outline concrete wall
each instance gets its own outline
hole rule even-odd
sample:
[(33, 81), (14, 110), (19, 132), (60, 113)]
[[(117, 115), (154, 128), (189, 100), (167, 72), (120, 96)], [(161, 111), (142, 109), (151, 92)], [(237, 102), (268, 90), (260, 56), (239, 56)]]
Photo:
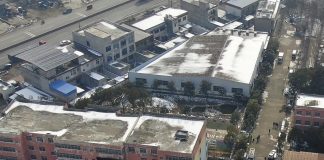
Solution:
[(227, 14), (229, 14), (239, 17), (243, 16), (242, 15), (242, 10), (240, 8), (234, 7), (230, 5), (226, 5), (225, 3), (225, 10)]
[(228, 13), (226, 14), (230, 14), (238, 17), (242, 17), (242, 18), (249, 15), (254, 15), (256, 11), (258, 5), (258, 1), (254, 2), (256, 3), (251, 3), (251, 4), (243, 8), (239, 8), (230, 4), (225, 4), (225, 11)]
[[(194, 23), (211, 30), (216, 28), (218, 26), (214, 25), (216, 24), (210, 23), (210, 20), (217, 20), (218, 17), (217, 12), (217, 8), (209, 8), (209, 3), (199, 2), (199, 6), (189, 3), (185, 1), (181, 0), (180, 3), (180, 8), (188, 11), (188, 18), (190, 22)], [(213, 9), (215, 14), (212, 14)]]

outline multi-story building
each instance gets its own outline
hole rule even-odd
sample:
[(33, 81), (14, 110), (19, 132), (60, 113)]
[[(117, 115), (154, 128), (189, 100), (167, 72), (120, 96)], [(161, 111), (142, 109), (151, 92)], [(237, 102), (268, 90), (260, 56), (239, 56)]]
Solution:
[(73, 40), (76, 47), (90, 51), (90, 52), (94, 52), (100, 55), (102, 55), (104, 64), (108, 64), (115, 61), (120, 61), (127, 62), (133, 59), (133, 54), (136, 50), (134, 42), (134, 32), (126, 28), (116, 24), (102, 20), (98, 22), (85, 26), (78, 30), (73, 32)]
[(22, 103), (15, 101), (1, 114), (0, 125), (0, 159), (11, 160), (69, 160), (73, 159), (92, 160), (112, 160), (116, 159), (139, 160), (151, 160), (155, 159), (172, 160), (176, 159), (193, 160), (207, 160), (206, 128), (205, 120), (192, 118), (147, 116), (135, 116), (129, 117), (123, 116), (119, 116), (114, 113), (68, 111), (64, 110), (64, 106), (47, 105), (43, 105), (28, 103)]
[(233, 15), (237, 17), (243, 18), (249, 15), (254, 15), (256, 11), (256, 9), (258, 5), (259, 0), (229, 0), (225, 2), (225, 10), (227, 14)]
[(319, 127), (324, 125), (324, 96), (314, 95), (299, 94), (296, 101), (295, 108), (293, 116), (294, 121), (294, 125), (303, 129), (304, 128), (313, 126), (314, 127)]
[(188, 20), (193, 23), (197, 24), (208, 29), (212, 30), (216, 28), (218, 26), (213, 23), (210, 22), (213, 21), (217, 21), (218, 17), (217, 9), (217, 5), (211, 3), (206, 0), (181, 0), (180, 3), (180, 8), (185, 10), (188, 11)]
[(249, 96), (254, 83), (254, 80), (257, 75), (258, 66), (262, 59), (262, 54), (266, 46), (268, 39), (268, 33), (258, 33), (249, 31), (233, 30), (218, 30), (205, 35), (195, 36), (174, 48), (139, 66), (129, 72), (129, 80), (138, 85), (150, 89), (159, 90), (165, 92), (176, 92), (183, 93), (188, 82), (193, 86), (195, 94), (199, 94), (200, 86), (203, 81), (209, 82), (211, 86), (209, 95), (232, 96), (236, 94), (242, 94), (245, 96)]
[(188, 24), (188, 18), (187, 11), (180, 9), (171, 8), (167, 8), (161, 11), (160, 11), (149, 17), (135, 23), (131, 25), (137, 28), (148, 33), (149, 33), (153, 34), (154, 38), (155, 39), (159, 41), (165, 41), (181, 30), (181, 26)]
[(14, 56), (14, 60), (15, 59), (21, 62), (19, 69), (25, 81), (31, 84), (35, 87), (41, 90), (51, 94), (60, 99), (66, 101), (76, 98), (76, 87), (66, 82), (70, 82), (74, 80), (81, 75), (90, 71), (97, 70), (101, 66), (103, 61), (101, 56), (89, 53), (86, 54), (75, 49), (70, 45), (56, 47), (49, 45), (43, 45), (27, 51), (21, 53)]
[(254, 29), (257, 31), (259, 31), (271, 33), (275, 27), (278, 18), (280, 6), (280, 0), (263, 0), (259, 2), (259, 3), (255, 17), (255, 24)]

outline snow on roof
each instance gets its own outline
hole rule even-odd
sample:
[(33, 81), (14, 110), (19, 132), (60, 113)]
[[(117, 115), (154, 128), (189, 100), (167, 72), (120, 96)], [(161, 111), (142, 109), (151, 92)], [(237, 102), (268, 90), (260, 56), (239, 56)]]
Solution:
[(243, 23), (237, 21), (233, 21), (235, 22), (232, 22), (223, 26), (222, 28), (224, 29), (228, 29), (233, 30), (231, 29), (236, 29), (241, 26), (242, 26)]
[[(29, 86), (27, 87), (22, 89), (14, 93), (16, 94), (13, 95), (18, 95), (24, 97), (26, 99), (34, 101), (36, 100), (37, 101), (52, 101), (53, 99), (53, 97), (44, 92), (37, 89), (31, 86)], [(16, 96), (11, 97), (14, 99), (15, 97)]]
[[(44, 105), (32, 103), (25, 103), (16, 101), (5, 111), (6, 115), (16, 108), (20, 106), (22, 106), (27, 107), (31, 109), (35, 112), (43, 112), (41, 111), (47, 112), (66, 115), (68, 114), (72, 115), (81, 116), (84, 122), (85, 122), (89, 123), (93, 121), (114, 120), (119, 120), (127, 123), (127, 128), (126, 130), (118, 141), (125, 141), (127, 137), (132, 130), (132, 129), (136, 122), (137, 117), (120, 117), (118, 116), (114, 113), (107, 113), (91, 111), (86, 112), (68, 111), (64, 110), (64, 106), (52, 105)], [(36, 132), (42, 133), (46, 132), (51, 134), (52, 133), (57, 135), (57, 134), (61, 133), (60, 135), (64, 136), (63, 129), (69, 129), (67, 128), (62, 128), (62, 130), (58, 131), (33, 131)]]
[(305, 107), (322, 108), (324, 108), (324, 96), (314, 95), (299, 94), (297, 97), (296, 106)]
[(101, 80), (105, 78), (105, 77), (97, 73), (93, 72), (92, 72), (88, 74), (90, 75), (89, 76), (94, 79), (97, 80)]
[(256, 3), (259, 1), (257, 0), (229, 0), (225, 2), (227, 3), (225, 4), (229, 4), (240, 8), (243, 8), (250, 5), (254, 3)]
[[(127, 143), (138, 143), (148, 145), (156, 146), (160, 146), (160, 149), (166, 151), (172, 151), (186, 153), (192, 153), (194, 147), (197, 141), (199, 135), (204, 125), (204, 120), (191, 120), (175, 118), (158, 117), (148, 116), (141, 116), (135, 126), (134, 130), (128, 138)], [(189, 139), (185, 142), (181, 142), (174, 139), (175, 133), (179, 130), (183, 130), (188, 131), (189, 135)], [(156, 134), (152, 135), (148, 133), (153, 130)]]
[(182, 37), (179, 37), (175, 38), (165, 43), (162, 43), (158, 45), (157, 46), (166, 50), (173, 48), (177, 45), (186, 41), (187, 39)]
[[(146, 65), (141, 66), (132, 71), (144, 74), (153, 74), (167, 76), (177, 76), (181, 75), (194, 76), (204, 76), (215, 77), (243, 83), (250, 84), (252, 79), (253, 74), (258, 63), (258, 60), (261, 55), (265, 42), (268, 36), (266, 33), (262, 33), (254, 35), (254, 33), (246, 35), (243, 32), (241, 36), (235, 35), (228, 35), (228, 33), (218, 32), (212, 32), (208, 35), (196, 36), (173, 49), (163, 54), (159, 57)], [(236, 31), (232, 34), (237, 34)]]
[(135, 23), (132, 26), (140, 29), (145, 31), (156, 26), (160, 25), (164, 23), (164, 19), (166, 15), (170, 15), (175, 18), (177, 18), (182, 15), (186, 13), (187, 13), (187, 11), (179, 9), (172, 8), (168, 8), (161, 11), (156, 13), (156, 14), (149, 17), (145, 19)]
[(278, 12), (280, 4), (280, 0), (263, 0), (261, 1), (260, 1), (258, 6), (256, 14), (256, 18), (275, 18)]

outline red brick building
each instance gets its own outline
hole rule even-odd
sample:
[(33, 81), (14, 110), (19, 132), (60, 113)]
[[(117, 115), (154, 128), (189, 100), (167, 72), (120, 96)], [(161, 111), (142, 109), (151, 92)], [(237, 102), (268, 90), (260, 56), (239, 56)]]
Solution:
[(300, 128), (311, 127), (311, 126), (315, 127), (319, 127), (324, 125), (324, 96), (299, 94), (297, 97), (296, 104), (293, 116), (295, 126), (299, 127)]
[(69, 160), (73, 159), (92, 160), (109, 160), (118, 159), (141, 160), (203, 160), (207, 159), (206, 124), (204, 120), (194, 119), (184, 119), (180, 117), (163, 117), (151, 116), (129, 117), (120, 117), (113, 113), (85, 112), (75, 112), (63, 110), (63, 106), (58, 106), (31, 104), (15, 102), (4, 112), (5, 114), (0, 120), (0, 159), (7, 160), (30, 160), (34, 159), (41, 160)]

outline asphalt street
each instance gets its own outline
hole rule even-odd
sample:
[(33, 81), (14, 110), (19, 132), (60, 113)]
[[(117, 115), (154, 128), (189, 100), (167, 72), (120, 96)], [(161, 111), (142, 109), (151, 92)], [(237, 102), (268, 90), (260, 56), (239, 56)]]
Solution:
[[(31, 48), (37, 46), (39, 41), (42, 40), (47, 41), (47, 45), (53, 45), (57, 44), (62, 40), (68, 39), (72, 39), (72, 32), (78, 28), (97, 21), (101, 19), (113, 22), (116, 22), (131, 15), (137, 14), (149, 9), (160, 6), (168, 4), (168, 1), (160, 0), (151, 0), (144, 3), (140, 3), (140, 4), (136, 1), (132, 1), (130, 2), (108, 11), (87, 19), (78, 23), (71, 25), (33, 40), (27, 42), (13, 48), (4, 51), (0, 53), (0, 65), (2, 65), (9, 62), (7, 55), (11, 53), (18, 53)], [(60, 20), (65, 21), (70, 19), (64, 16), (60, 16)], [(9, 40), (4, 43), (16, 43), (13, 41)], [(25, 33), (23, 36), (32, 36), (31, 34), (29, 35)], [(1, 37), (0, 42), (3, 43), (3, 37)], [(29, 29), (27, 27), (24, 31), (25, 32)], [(17, 33), (22, 32), (22, 31), (17, 31)], [(40, 27), (45, 27), (44, 25)], [(115, 0), (118, 1), (120, 0)]]

